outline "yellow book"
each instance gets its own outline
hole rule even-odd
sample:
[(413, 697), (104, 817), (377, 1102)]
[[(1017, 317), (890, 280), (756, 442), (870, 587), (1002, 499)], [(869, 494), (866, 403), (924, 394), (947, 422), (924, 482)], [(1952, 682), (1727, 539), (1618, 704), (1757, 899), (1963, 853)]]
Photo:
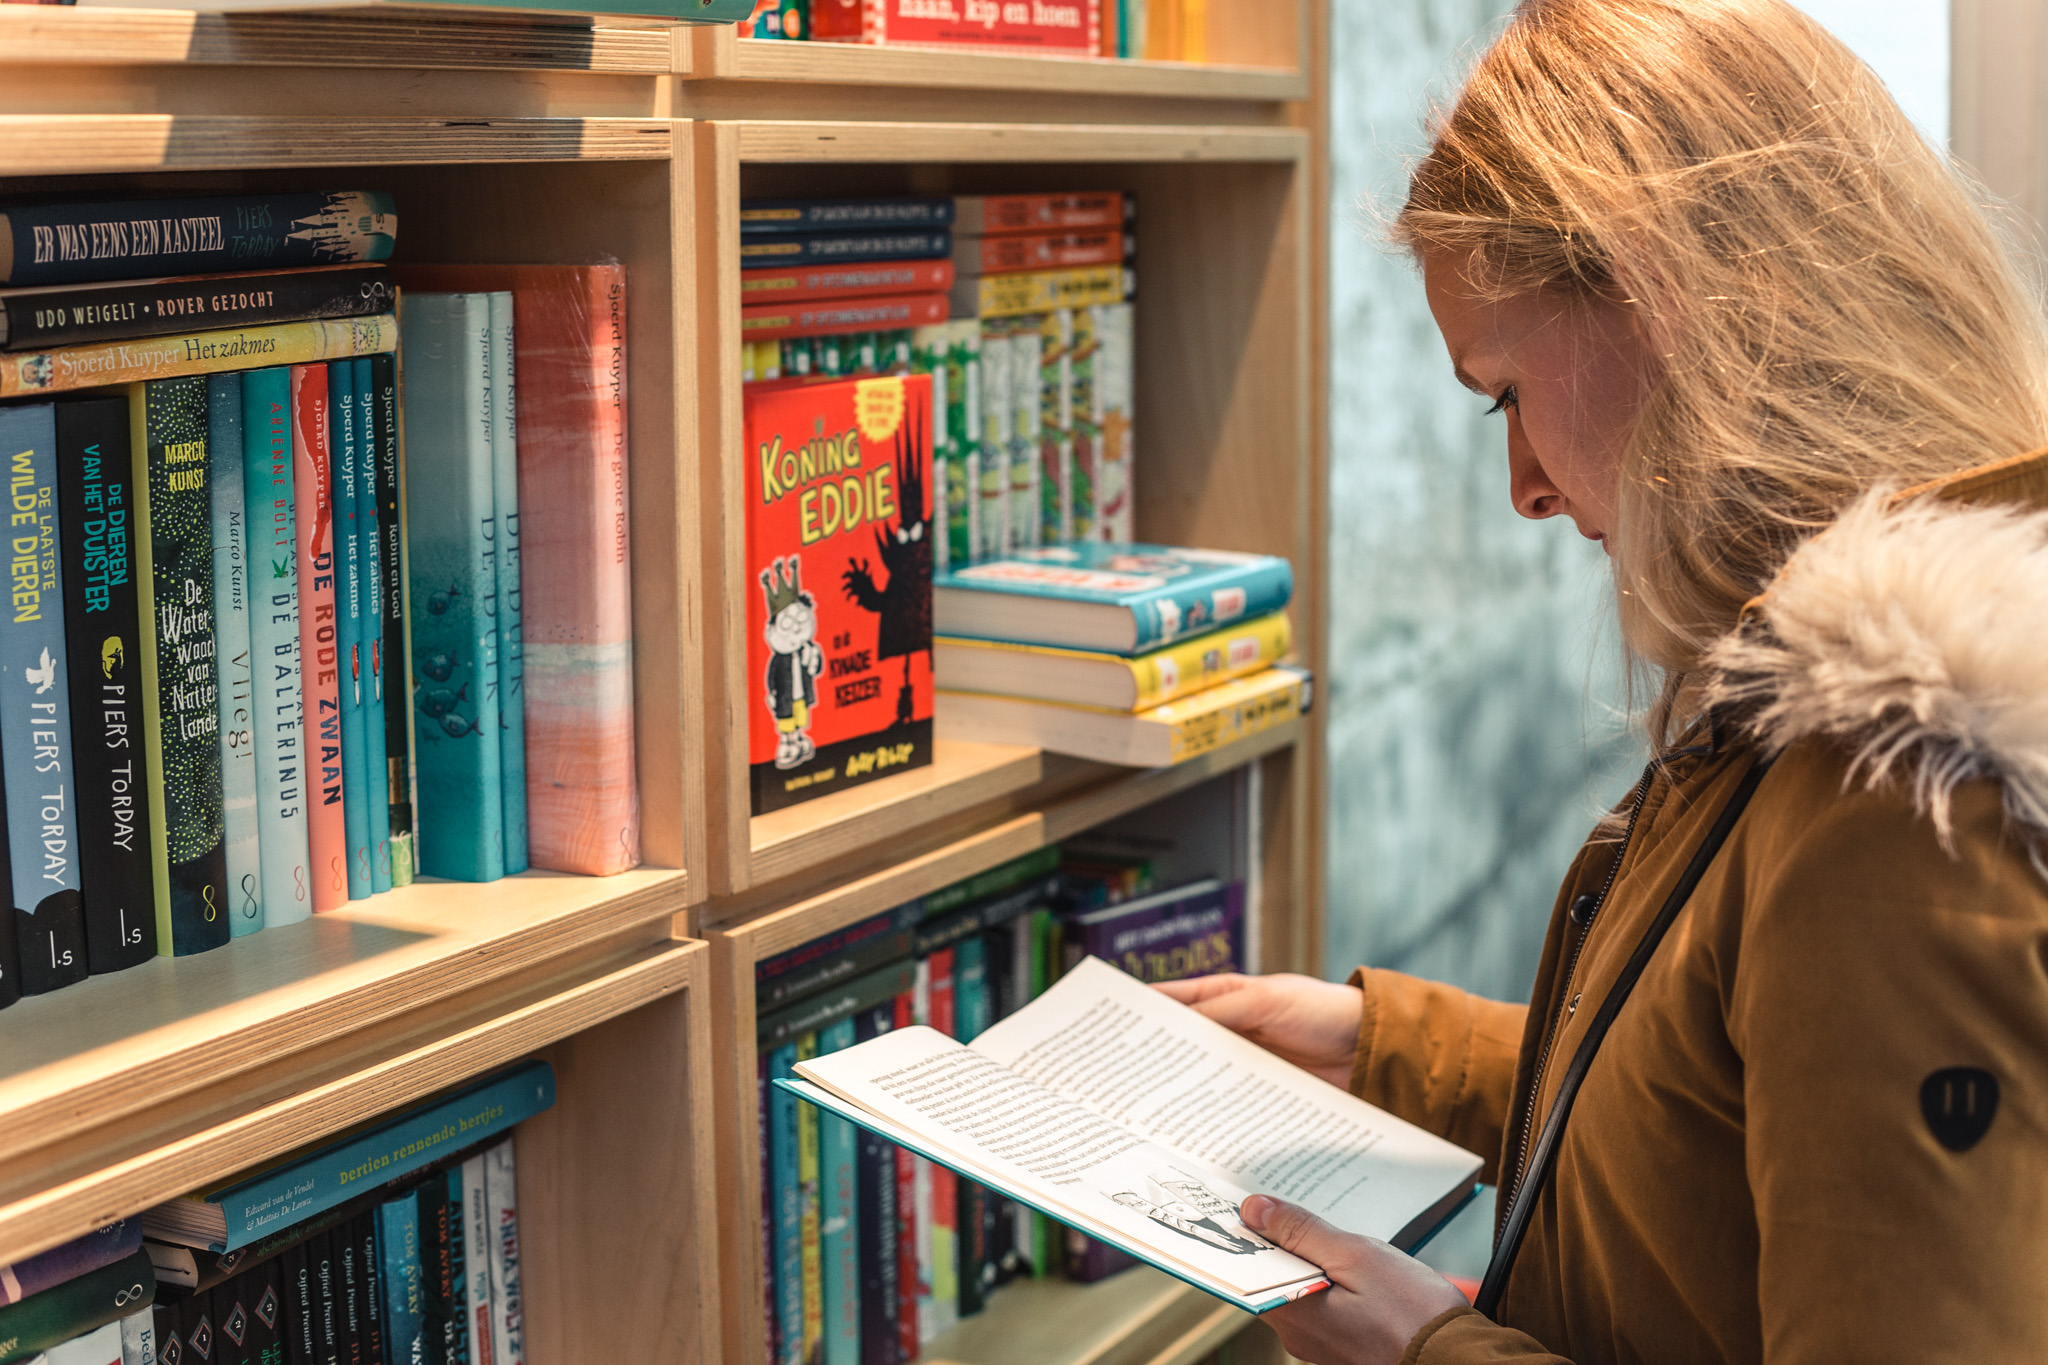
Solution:
[[(805, 1360), (812, 1359), (811, 1344), (823, 1341), (822, 1201), (818, 1113), (812, 1106), (801, 1105), (797, 1114), (798, 1148), (798, 1170), (801, 1204), (800, 1237)], [(817, 1034), (808, 1032), (796, 1042), (795, 1053), (797, 1061), (810, 1061), (817, 1057)]]
[(397, 342), (396, 318), (389, 314), (357, 318), (304, 321), (163, 337), (88, 344), (0, 356), (0, 398), (36, 396), (96, 386), (350, 358), (395, 351)]
[(1127, 294), (1127, 268), (1120, 265), (1103, 265), (1061, 269), (958, 277), (952, 289), (951, 306), (954, 317), (989, 318), (1044, 313), (1057, 309), (1123, 302)]
[(1100, 762), (1137, 767), (1168, 767), (1284, 724), (1309, 711), (1313, 682), (1307, 670), (1277, 665), (1145, 711), (1129, 713), (985, 694), (939, 691), (934, 725), (940, 739), (1033, 746)]
[(1291, 627), (1285, 612), (1275, 612), (1136, 656), (945, 636), (934, 639), (933, 663), (936, 686), (951, 691), (987, 693), (1128, 712), (1147, 710), (1279, 662), (1291, 647)]

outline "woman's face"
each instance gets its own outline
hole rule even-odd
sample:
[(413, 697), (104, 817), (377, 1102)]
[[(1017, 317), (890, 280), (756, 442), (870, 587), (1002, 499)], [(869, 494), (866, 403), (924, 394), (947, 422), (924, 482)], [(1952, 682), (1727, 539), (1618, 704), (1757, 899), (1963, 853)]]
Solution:
[(1581, 534), (1604, 545), (1614, 528), (1621, 459), (1629, 431), (1648, 389), (1644, 349), (1631, 315), (1623, 306), (1601, 300), (1585, 301), (1547, 292), (1490, 302), (1469, 282), (1466, 256), (1434, 251), (1424, 256), (1427, 299), (1461, 384), (1494, 401), (1506, 422), (1512, 500), (1518, 513), (1532, 519), (1568, 515)]

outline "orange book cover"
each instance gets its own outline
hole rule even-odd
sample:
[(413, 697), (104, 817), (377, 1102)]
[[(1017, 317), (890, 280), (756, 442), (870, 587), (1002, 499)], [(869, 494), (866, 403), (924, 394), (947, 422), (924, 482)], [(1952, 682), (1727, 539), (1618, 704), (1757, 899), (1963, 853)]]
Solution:
[(292, 400), (294, 479), (302, 693), (311, 779), (308, 788), (308, 853), (312, 876), (312, 905), (316, 914), (343, 908), (348, 902), (339, 673), (329, 429), (329, 382), (325, 363), (292, 366), (290, 379)]
[(930, 375), (896, 376), (761, 385), (746, 396), (749, 757), (753, 812), (761, 814), (931, 761), (933, 697), (931, 665), (932, 526), (927, 503), (931, 486)]
[(393, 271), (400, 285), (428, 291), (512, 292), (514, 304), (514, 380), (521, 546), (522, 637), (529, 863), (539, 869), (608, 876), (640, 861), (634, 706), (626, 403), (626, 279), (622, 264), (579, 265), (415, 266)]

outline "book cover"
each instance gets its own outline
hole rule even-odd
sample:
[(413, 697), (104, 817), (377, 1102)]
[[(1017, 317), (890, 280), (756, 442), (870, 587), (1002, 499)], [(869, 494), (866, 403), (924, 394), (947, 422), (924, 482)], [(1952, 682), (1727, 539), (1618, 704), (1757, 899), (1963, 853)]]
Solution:
[(376, 265), (332, 265), (205, 276), (198, 275), (0, 290), (0, 351), (37, 350), (190, 331), (267, 325), (284, 322), (364, 316), (391, 311), (393, 300), (384, 268)]
[(5, 807), (12, 876), (10, 885), (20, 961), (22, 994), (41, 994), (83, 979), (88, 972), (88, 954), (80, 883), (76, 799), (58, 533), (56, 415), (52, 405), (0, 408), (0, 458), (6, 459), (10, 509), (9, 554), (10, 612), (0, 616), (0, 763), (6, 770)]
[(361, 457), (361, 427), (354, 360), (342, 360), (327, 365), (330, 422), (328, 483), (332, 524), (334, 627), (339, 713), (341, 788), (345, 850), (345, 881), (348, 900), (367, 899), (373, 892), (372, 857), (368, 815), (371, 793), (364, 732), (367, 722), (361, 648), (365, 632), (366, 589), (361, 529), (357, 514), (358, 469)]
[(487, 1201), (484, 1158), (480, 1153), (465, 1160), (458, 1169), (461, 1181), (465, 1255), (465, 1301), (468, 1313), (469, 1358), (473, 1365), (496, 1365), (493, 1354), (492, 1311), (490, 1292), (490, 1247), (494, 1241)]
[(1121, 264), (1130, 259), (1130, 240), (1118, 228), (1001, 235), (955, 234), (953, 262), (960, 277)]
[(1095, 350), (1092, 379), (1093, 503), (1090, 531), (1093, 539), (1114, 543), (1129, 543), (1135, 539), (1135, 448), (1134, 305), (1124, 302), (1092, 308)]
[(0, 354), (0, 398), (36, 396), (89, 387), (240, 370), (257, 365), (306, 363), (393, 350), (398, 330), (389, 314), (354, 319), (298, 322), (137, 340), (79, 345), (44, 351)]
[(221, 769), (223, 834), (231, 938), (245, 936), (264, 928), (255, 768), (248, 527), (244, 491), (244, 376), (238, 372), (208, 377), (209, 432), (208, 436), (218, 739)]
[(1134, 656), (936, 635), (933, 660), (937, 685), (943, 690), (1013, 695), (1067, 704), (1131, 711), (1147, 710), (1276, 663), (1292, 648), (1291, 626), (1285, 612), (1275, 612)]
[(1085, 57), (1094, 55), (1100, 44), (1102, 0), (1069, 0), (1065, 2), (959, 8), (916, 0), (819, 0), (814, 6), (814, 37), (824, 41), (1034, 53), (1047, 56)]
[(845, 233), (798, 233), (743, 237), (740, 244), (740, 263), (743, 270), (774, 267), (809, 266), (890, 260), (942, 260), (951, 258), (951, 235), (944, 227), (919, 230), (868, 231)]
[(343, 662), (345, 680), (351, 676), (361, 696), (366, 857), (373, 894), (391, 890), (387, 753), (380, 661), (384, 611), (380, 528), (377, 510), (377, 460), (376, 394), (368, 357), (349, 362), (354, 399), (357, 446), (353, 472), (353, 522), (356, 551), (357, 613)]
[(301, 632), (299, 606), (290, 369), (272, 367), (243, 373), (243, 491), (249, 543), (250, 642), (254, 664), (255, 756), (259, 864), (266, 926), (300, 922), (312, 911), (312, 883), (308, 847), (308, 753), (300, 670)]
[(756, 391), (746, 399), (748, 571), (749, 674), (758, 690), (751, 710), (750, 762), (755, 813), (779, 809), (827, 792), (930, 762), (931, 526), (924, 495), (931, 483), (928, 376), (889, 376)]
[(416, 869), (412, 708), (409, 703), (408, 627), (396, 359), (389, 353), (368, 356), (375, 441), (379, 592), (382, 614), (374, 665), (383, 706), (388, 856), (392, 886), (411, 885)]
[(1041, 313), (1057, 308), (1076, 308), (1125, 301), (1133, 288), (1133, 271), (1123, 265), (1099, 265), (1073, 268), (957, 277), (949, 297), (952, 315), (983, 318), (1017, 316)]
[(951, 260), (885, 261), (743, 270), (740, 279), (742, 309), (771, 304), (782, 306), (832, 299), (852, 299), (891, 295), (948, 295), (954, 281), (956, 268)]
[(969, 638), (1001, 639), (1120, 653), (1138, 653), (1248, 617), (1267, 614), (1285, 607), (1292, 593), (1292, 569), (1286, 560), (1274, 556), (1154, 545), (1093, 543), (1042, 547), (996, 562), (951, 569), (934, 586), (934, 613), (940, 634)]
[(0, 1361), (24, 1361), (47, 1349), (94, 1330), (153, 1303), (157, 1285), (147, 1255), (139, 1249), (122, 1258), (0, 1308)]
[(82, 1275), (128, 1257), (142, 1247), (141, 1223), (136, 1217), (117, 1220), (80, 1237), (10, 1265), (0, 1265), (0, 1306), (11, 1304)]
[(1067, 917), (1064, 950), (1071, 964), (1092, 956), (1107, 962), (1146, 984), (1244, 970), (1244, 899), (1242, 883), (1210, 879)]
[(528, 835), (523, 672), (520, 516), (517, 440), (516, 342), (513, 295), (507, 290), (489, 292), (491, 350), (489, 395), (493, 496), (496, 536), (496, 628), (499, 671), (498, 740), (500, 748), (504, 861), (507, 876), (527, 870)]
[(483, 1252), (488, 1263), (491, 1310), (492, 1358), (496, 1365), (524, 1365), (523, 1306), (514, 1141), (509, 1136), (484, 1153), (486, 1213), (490, 1239)]
[(294, 525), (298, 603), (300, 681), (307, 762), (306, 803), (312, 910), (318, 914), (341, 908), (348, 900), (347, 850), (335, 544), (331, 476), (329, 371), (324, 364), (293, 365), (290, 373), (293, 456)]
[(634, 730), (625, 332), (628, 285), (622, 265), (607, 263), (586, 266), (414, 267), (404, 277), (430, 288), (510, 289), (514, 298), (520, 536), (528, 858), (534, 867), (604, 876), (639, 863), (639, 812)]
[(407, 533), (417, 777), (419, 801), (415, 814), (420, 872), (456, 880), (493, 881), (505, 875), (495, 616), (496, 582), (492, 449), (484, 397), (489, 356), (489, 304), (486, 294), (409, 294), (404, 324), (407, 392), (403, 413), (407, 485), (434, 489), (434, 497), (409, 500)]
[(763, 1015), (912, 954), (913, 930), (923, 913), (922, 901), (912, 901), (774, 956), (758, 961), (755, 968), (756, 1013)]
[[(820, 1360), (824, 1336), (821, 1161), (819, 1115), (812, 1107), (799, 1105), (797, 1115), (797, 1164), (799, 1199), (800, 1273), (802, 1315), (803, 1360), (810, 1365)], [(800, 1063), (817, 1056), (818, 1035), (809, 1032), (795, 1041), (795, 1059)]]
[(942, 197), (902, 197), (751, 199), (741, 202), (740, 229), (743, 237), (826, 232), (867, 232), (896, 229), (943, 228), (952, 224), (954, 213), (953, 199)]
[(1115, 190), (1066, 193), (956, 196), (954, 228), (957, 234), (982, 236), (1003, 234), (1101, 231), (1122, 230), (1126, 221), (1126, 196)]
[(153, 1238), (225, 1251), (241, 1247), (275, 1230), (338, 1206), (366, 1184), (382, 1184), (427, 1166), (444, 1153), (497, 1134), (554, 1104), (553, 1072), (546, 1062), (532, 1061), (502, 1071), (448, 1095), (414, 1107), (375, 1126), (215, 1188), (158, 1205), (143, 1215), (145, 1232)]
[(741, 309), (741, 334), (745, 341), (758, 342), (783, 338), (911, 328), (945, 322), (951, 314), (948, 294), (934, 292), (811, 301), (805, 300), (750, 303)]
[(425, 1363), (426, 1355), (424, 1312), (425, 1277), (420, 1244), (418, 1193), (410, 1190), (381, 1204), (377, 1212), (378, 1276), (382, 1299), (381, 1326), (392, 1359), (399, 1362)]
[(11, 206), (0, 218), (0, 285), (25, 286), (131, 278), (145, 274), (211, 274), (247, 268), (252, 263), (281, 267), (384, 260), (390, 256), (398, 227), (393, 198), (380, 192), (340, 191), (319, 193), (284, 192), (128, 201)]
[[(900, 1295), (898, 1180), (895, 1146), (864, 1129), (855, 1129), (855, 1173), (859, 1314), (859, 1365), (901, 1365), (897, 1311)], [(855, 1042), (864, 1042), (894, 1028), (896, 1002), (892, 999), (858, 1015), (854, 1020)]]
[[(770, 1141), (764, 1151), (767, 1164), (763, 1180), (772, 1201), (774, 1236), (769, 1245), (773, 1260), (779, 1365), (804, 1365), (803, 1273), (802, 1260), (802, 1196), (798, 1142), (798, 1102), (771, 1085), (766, 1099)], [(769, 1080), (792, 1077), (797, 1045), (792, 1042), (761, 1052), (767, 1058)]]
[(1275, 728), (1309, 712), (1313, 685), (1306, 670), (1284, 665), (1267, 668), (1144, 712), (1128, 713), (980, 693), (946, 693), (939, 734), (951, 740), (1030, 745), (1095, 761), (1137, 767), (1156, 767), (1179, 763)]
[(145, 774), (137, 578), (136, 519), (128, 400), (107, 396), (57, 404), (59, 535), (62, 558), (79, 836), (92, 855), (79, 864), (89, 965), (94, 974), (123, 970), (157, 955), (151, 852), (147, 842), (149, 789)]
[[(834, 1116), (820, 1115), (819, 1128), (820, 1254), (822, 1284), (823, 1338), (822, 1365), (860, 1365), (861, 1320), (855, 1126)], [(855, 1023), (849, 1016), (818, 1032), (817, 1052), (820, 1056), (854, 1045)]]

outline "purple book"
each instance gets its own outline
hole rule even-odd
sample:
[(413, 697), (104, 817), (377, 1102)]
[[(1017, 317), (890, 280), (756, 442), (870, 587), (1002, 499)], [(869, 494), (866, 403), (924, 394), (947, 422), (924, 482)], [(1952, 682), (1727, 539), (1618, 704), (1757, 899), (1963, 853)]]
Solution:
[(1063, 923), (1068, 966), (1089, 955), (1098, 957), (1148, 984), (1191, 977), (1244, 970), (1244, 900), (1242, 883), (1209, 878), (1136, 899), (1070, 916)]
[(0, 1305), (13, 1304), (29, 1296), (108, 1265), (139, 1250), (142, 1244), (141, 1219), (132, 1217), (115, 1222), (79, 1238), (12, 1265), (0, 1265)]

